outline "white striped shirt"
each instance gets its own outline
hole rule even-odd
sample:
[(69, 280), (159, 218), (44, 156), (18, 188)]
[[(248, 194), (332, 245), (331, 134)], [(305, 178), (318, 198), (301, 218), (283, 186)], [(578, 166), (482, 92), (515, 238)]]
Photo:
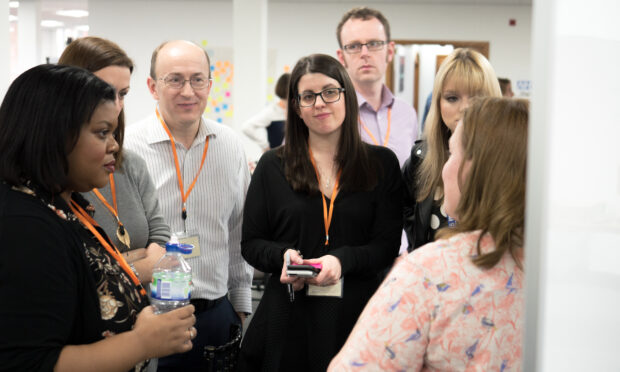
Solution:
[[(209, 145), (204, 165), (187, 200), (187, 218), (185, 222), (187, 231), (199, 234), (201, 256), (187, 259), (192, 268), (194, 287), (191, 298), (216, 299), (227, 293), (236, 311), (251, 313), (251, 284), (253, 269), (242, 257), (240, 247), (243, 207), (250, 176), (242, 144), (234, 132), (227, 126), (202, 118), (197, 136), (188, 151), (183, 144), (175, 142), (185, 193), (194, 179), (200, 166), (206, 139), (209, 135)], [(123, 146), (134, 151), (145, 160), (156, 187), (164, 217), (173, 232), (183, 231), (182, 202), (170, 139), (154, 113), (143, 120), (128, 127)]]

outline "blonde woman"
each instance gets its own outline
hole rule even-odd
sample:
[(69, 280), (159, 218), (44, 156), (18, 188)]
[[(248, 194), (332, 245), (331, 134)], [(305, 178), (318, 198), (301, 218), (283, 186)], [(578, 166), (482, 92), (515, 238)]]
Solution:
[(444, 61), (439, 70), (435, 79), (430, 110), (427, 118), (422, 140), (417, 141), (411, 151), (410, 157), (403, 166), (403, 174), (407, 188), (404, 212), (404, 224), (409, 243), (408, 251), (410, 251), (434, 240), (436, 231), (440, 228), (453, 224), (454, 220), (447, 215), (442, 204), (444, 196), (441, 170), (449, 156), (448, 141), (458, 122), (463, 116), (464, 111), (469, 105), (472, 98), (478, 96), (501, 97), (501, 92), (495, 72), (487, 59), (478, 52), (468, 49), (459, 48), (454, 50)]
[(332, 361), (329, 371), (361, 370), (402, 371), (457, 371), (470, 370), (493, 371), (521, 371), (521, 348), (524, 309), (523, 274), (522, 266), (528, 114), (527, 101), (488, 97), (475, 102), (457, 126), (449, 142), (450, 155), (443, 168), (442, 179), (445, 210), (459, 222), (454, 227), (441, 229), (438, 233), (438, 240), (419, 249), (400, 260), (366, 306), (342, 350)]

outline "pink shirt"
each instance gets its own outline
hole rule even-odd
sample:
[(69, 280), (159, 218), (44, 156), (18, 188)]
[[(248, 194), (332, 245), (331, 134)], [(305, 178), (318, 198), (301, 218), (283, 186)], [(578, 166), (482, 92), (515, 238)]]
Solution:
[[(471, 258), (476, 255), (476, 245), (480, 231), (457, 234), (448, 240), (439, 240), (416, 250), (399, 261), (366, 306), (343, 348), (330, 364), (329, 370), (336, 371), (505, 371), (521, 371), (523, 318), (524, 308), (523, 273), (509, 254), (505, 254), (496, 266), (488, 270), (481, 269), (472, 263)], [(482, 241), (481, 249), (483, 253), (494, 250), (494, 241), (487, 233)]]

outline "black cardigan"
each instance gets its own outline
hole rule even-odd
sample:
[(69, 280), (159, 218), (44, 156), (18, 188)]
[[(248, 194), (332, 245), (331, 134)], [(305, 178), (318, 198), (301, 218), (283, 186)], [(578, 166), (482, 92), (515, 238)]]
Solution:
[[(322, 202), (320, 194), (312, 196), (292, 190), (284, 175), (283, 162), (273, 150), (263, 154), (252, 177), (245, 204), (242, 239), (242, 256), (253, 266), (262, 271), (274, 274), (268, 283), (261, 302), (247, 331), (242, 347), (241, 370), (263, 370), (268, 371), (305, 370), (324, 371), (332, 357), (339, 351), (363, 308), (380, 283), (382, 271), (391, 265), (398, 253), (402, 226), (402, 207), (403, 185), (397, 158), (390, 149), (368, 145), (369, 154), (379, 165), (377, 187), (367, 192), (340, 192), (335, 200), (330, 232), (330, 246), (324, 246), (325, 239)], [(305, 258), (315, 258), (328, 254), (336, 256), (341, 261), (344, 290), (343, 298), (309, 297), (302, 291), (297, 292), (293, 303), (289, 302), (286, 286), (279, 281), (283, 263), (283, 251), (288, 248), (299, 249)]]

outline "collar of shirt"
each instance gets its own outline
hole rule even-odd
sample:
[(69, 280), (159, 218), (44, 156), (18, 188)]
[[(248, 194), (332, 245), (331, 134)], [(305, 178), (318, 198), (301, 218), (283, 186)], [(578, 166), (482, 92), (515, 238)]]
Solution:
[[(393, 104), (395, 99), (394, 96), (387, 86), (383, 85), (382, 90), (381, 97), (382, 95), (382, 101), (379, 110), (386, 107), (391, 107)], [(357, 98), (358, 100), (358, 104), (360, 109), (365, 108), (374, 111), (372, 107), (367, 101), (360, 93), (356, 91)]]
[[(197, 135), (192, 144), (192, 148), (198, 145), (201, 145), (206, 140), (207, 136), (211, 136), (216, 137), (217, 133), (217, 123), (211, 121), (201, 117), (200, 121), (199, 128)], [(161, 125), (152, 125), (154, 126), (149, 126), (147, 135), (146, 136), (146, 140), (149, 145), (156, 143), (163, 142), (170, 142), (168, 135), (164, 129)], [(157, 119), (155, 120), (159, 123)]]

